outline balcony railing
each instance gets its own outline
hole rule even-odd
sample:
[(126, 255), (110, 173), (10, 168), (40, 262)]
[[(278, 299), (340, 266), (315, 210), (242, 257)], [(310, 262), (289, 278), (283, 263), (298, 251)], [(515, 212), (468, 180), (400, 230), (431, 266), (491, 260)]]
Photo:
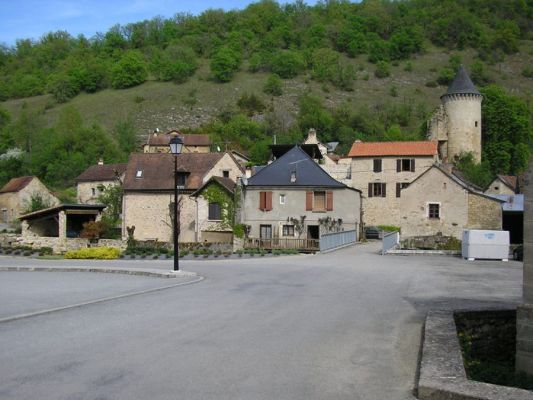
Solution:
[(257, 238), (245, 238), (244, 248), (260, 248), (268, 250), (281, 249), (296, 249), (300, 251), (307, 252), (318, 251), (320, 246), (320, 241), (317, 239), (308, 239), (286, 238), (273, 238), (269, 239)]

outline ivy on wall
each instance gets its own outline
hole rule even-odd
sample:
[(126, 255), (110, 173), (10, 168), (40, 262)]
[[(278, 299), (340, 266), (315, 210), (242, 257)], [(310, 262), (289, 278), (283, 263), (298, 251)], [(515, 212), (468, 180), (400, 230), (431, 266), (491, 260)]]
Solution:
[(216, 203), (220, 204), (221, 210), (221, 223), (222, 227), (227, 228), (233, 229), (234, 224), (235, 206), (233, 196), (229, 193), (217, 183), (213, 183), (204, 190), (201, 195), (208, 203)]

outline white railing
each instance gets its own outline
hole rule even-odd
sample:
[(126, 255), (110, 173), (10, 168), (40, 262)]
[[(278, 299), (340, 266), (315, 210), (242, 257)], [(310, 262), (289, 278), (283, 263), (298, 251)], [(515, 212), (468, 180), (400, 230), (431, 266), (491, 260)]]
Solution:
[(347, 245), (355, 243), (357, 239), (357, 235), (356, 230), (351, 230), (347, 231), (324, 234), (320, 236), (320, 251), (324, 251), (333, 249)]
[(382, 255), (386, 254), (388, 251), (392, 249), (399, 244), (400, 236), (399, 232), (383, 232), (382, 245)]

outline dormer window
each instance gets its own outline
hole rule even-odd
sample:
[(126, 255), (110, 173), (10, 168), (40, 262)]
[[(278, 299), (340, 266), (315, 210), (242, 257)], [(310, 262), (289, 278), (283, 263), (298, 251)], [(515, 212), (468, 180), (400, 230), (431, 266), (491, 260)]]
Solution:
[(143, 172), (142, 170), (137, 170), (136, 173), (136, 178), (142, 178)]
[(230, 171), (228, 170), (223, 170), (222, 175), (225, 178), (229, 178), (229, 175)]
[(292, 183), (296, 182), (296, 171), (291, 171), (291, 175), (290, 182)]
[(177, 175), (177, 185), (180, 187), (184, 187), (186, 183), (187, 174), (186, 173), (182, 173), (178, 172)]

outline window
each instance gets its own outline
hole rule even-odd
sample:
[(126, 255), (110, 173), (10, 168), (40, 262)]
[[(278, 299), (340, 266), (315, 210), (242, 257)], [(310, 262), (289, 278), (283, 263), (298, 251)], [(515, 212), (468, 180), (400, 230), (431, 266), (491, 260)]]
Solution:
[(222, 175), (225, 178), (229, 178), (229, 175), (230, 171), (228, 170), (223, 170)]
[(431, 203), (429, 204), (428, 205), (428, 217), (431, 219), (440, 219), (440, 204), (436, 203)]
[(475, 127), (478, 127), (478, 121), (475, 121)]
[(279, 197), (279, 203), (280, 205), (284, 205), (286, 202), (286, 198), (285, 194), (280, 194)]
[(283, 225), (282, 230), (282, 235), (285, 236), (294, 236), (294, 226), (292, 225)]
[(401, 197), (401, 190), (409, 186), (409, 183), (396, 183), (396, 197)]
[(92, 196), (95, 196), (96, 194), (96, 189), (95, 188), (91, 188), (92, 194)]
[(261, 191), (263, 192), (259, 192), (259, 209), (263, 211), (268, 211), (272, 210), (272, 193), (271, 191), (265, 192)]
[(177, 185), (180, 187), (184, 187), (186, 183), (187, 174), (178, 172), (177, 175)]
[(333, 211), (333, 191), (310, 191), (306, 193), (306, 211), (320, 212), (329, 211)]
[(368, 186), (368, 197), (386, 197), (386, 183), (376, 182), (374, 183), (369, 183)]
[(290, 182), (292, 183), (296, 182), (296, 171), (291, 171), (291, 175)]
[(325, 192), (321, 191), (319, 192), (314, 192), (313, 206), (313, 210), (316, 211), (326, 210), (325, 197)]
[(141, 178), (143, 173), (143, 171), (141, 170), (137, 170), (136, 173), (136, 178)]
[(401, 172), (406, 171), (415, 172), (415, 159), (397, 159), (397, 172)]
[(221, 220), (221, 207), (219, 203), (209, 203), (208, 208), (209, 206), (208, 213), (208, 219), (211, 220)]
[(382, 172), (382, 159), (374, 159), (373, 162), (373, 172)]
[(272, 237), (272, 226), (270, 225), (260, 225), (260, 238), (263, 239), (271, 239)]

